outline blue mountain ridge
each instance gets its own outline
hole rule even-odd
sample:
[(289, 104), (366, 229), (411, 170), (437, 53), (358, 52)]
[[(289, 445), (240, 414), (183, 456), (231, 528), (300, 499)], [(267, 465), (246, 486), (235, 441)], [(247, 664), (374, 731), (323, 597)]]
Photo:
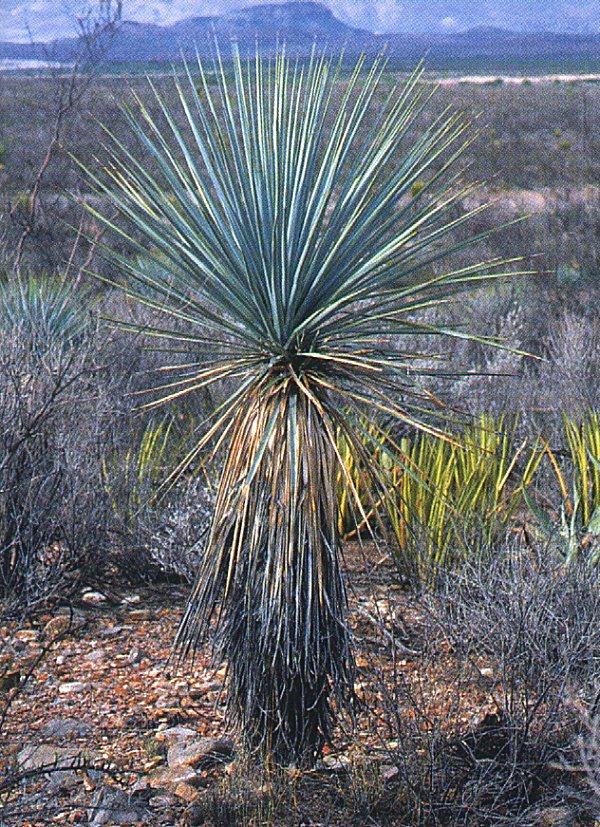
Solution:
[[(337, 19), (327, 7), (317, 2), (303, 1), (254, 6), (220, 16), (193, 17), (169, 26), (150, 25), (127, 21), (122, 23), (110, 43), (106, 59), (111, 62), (170, 62), (179, 60), (182, 52), (191, 56), (196, 49), (203, 56), (214, 54), (215, 41), (227, 48), (231, 42), (236, 42), (242, 52), (254, 51), (258, 42), (261, 51), (272, 51), (276, 44), (285, 42), (288, 53), (307, 54), (314, 44), (332, 51), (344, 50), (348, 56), (364, 52), (372, 54), (386, 50), (393, 62), (413, 64), (427, 53), (430, 66), (459, 64), (465, 67), (482, 60), (491, 68), (528, 66), (537, 62), (575, 63), (595, 71), (600, 65), (600, 34), (575, 34), (539, 31), (510, 31), (497, 26), (479, 25), (464, 31), (435, 31), (420, 33), (380, 34), (351, 26)], [(41, 58), (68, 61), (79, 51), (81, 45), (76, 38), (65, 38), (42, 44), (0, 43), (0, 58), (24, 59)], [(433, 0), (441, 8), (442, 0)]]

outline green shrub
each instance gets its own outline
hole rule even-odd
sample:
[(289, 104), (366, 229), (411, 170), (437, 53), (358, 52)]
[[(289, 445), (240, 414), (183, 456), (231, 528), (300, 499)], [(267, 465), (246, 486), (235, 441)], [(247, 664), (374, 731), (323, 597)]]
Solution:
[(419, 180), (415, 180), (412, 184), (410, 188), (410, 194), (412, 198), (417, 197), (425, 189), (426, 185), (425, 181)]

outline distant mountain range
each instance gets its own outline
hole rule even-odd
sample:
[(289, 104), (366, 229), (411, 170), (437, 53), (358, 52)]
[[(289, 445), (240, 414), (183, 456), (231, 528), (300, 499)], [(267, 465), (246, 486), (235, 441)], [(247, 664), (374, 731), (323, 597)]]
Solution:
[[(107, 57), (108, 62), (170, 62), (178, 60), (182, 52), (189, 55), (197, 49), (202, 56), (214, 52), (215, 39), (226, 49), (234, 40), (243, 52), (254, 51), (258, 42), (262, 51), (270, 51), (279, 43), (285, 42), (288, 53), (306, 54), (315, 44), (333, 51), (344, 49), (349, 56), (361, 52), (376, 53), (385, 48), (395, 64), (412, 65), (426, 53), (431, 68), (441, 65), (447, 67), (480, 65), (492, 70), (510, 67), (532, 70), (537, 63), (596, 68), (600, 65), (600, 34), (565, 34), (549, 32), (513, 32), (491, 26), (478, 26), (463, 32), (434, 32), (423, 34), (377, 34), (347, 25), (336, 18), (328, 8), (316, 2), (286, 2), (277, 4), (255, 6), (220, 16), (190, 18), (166, 27), (130, 22), (122, 23), (111, 41)], [(69, 62), (82, 46), (75, 37), (42, 44), (24, 44), (0, 42), (0, 59), (48, 59)]]

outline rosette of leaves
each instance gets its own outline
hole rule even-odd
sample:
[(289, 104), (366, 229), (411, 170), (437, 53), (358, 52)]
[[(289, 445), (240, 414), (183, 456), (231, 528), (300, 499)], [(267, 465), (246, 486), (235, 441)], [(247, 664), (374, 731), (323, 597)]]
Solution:
[[(207, 551), (175, 643), (183, 656), (193, 653), (212, 627), (217, 653), (228, 662), (228, 699), (250, 745), (280, 762), (313, 762), (331, 733), (338, 711), (352, 705), (354, 672), (337, 517), (336, 475), (345, 471), (336, 440), (341, 433), (361, 468), (386, 490), (381, 470), (369, 465), (363, 426), (365, 410), (437, 433), (435, 399), (423, 386), (419, 374), (419, 336), (466, 334), (420, 321), (424, 311), (499, 273), (500, 261), (444, 270), (440, 261), (475, 240), (461, 235), (461, 228), (480, 208), (465, 213), (457, 207), (473, 187), (461, 183), (456, 161), (473, 136), (468, 119), (449, 110), (434, 118), (411, 144), (407, 138), (432, 93), (420, 70), (394, 88), (385, 86), (385, 59), (360, 59), (348, 70), (341, 61), (316, 52), (307, 60), (291, 60), (282, 50), (272, 58), (243, 58), (234, 52), (230, 66), (218, 56), (209, 74), (202, 65), (186, 66), (167, 94), (150, 84), (151, 108), (139, 95), (123, 114), (135, 139), (135, 150), (107, 130), (110, 161), (87, 177), (122, 217), (115, 222), (88, 206), (131, 250), (132, 255), (109, 253), (129, 296), (162, 311), (165, 321), (152, 331), (162, 343), (194, 353), (163, 386), (165, 401), (222, 381), (232, 390), (218, 406), (188, 460), (197, 463), (209, 446), (225, 455)], [(135, 262), (154, 257), (169, 277), (163, 279)], [(410, 194), (413, 182), (427, 180), (421, 192)], [(365, 510), (356, 496), (356, 512), (361, 520)]]
[(6, 335), (15, 335), (22, 341), (27, 341), (35, 354), (41, 355), (52, 347), (68, 347), (74, 344), (84, 333), (89, 321), (89, 314), (84, 299), (88, 299), (82, 290), (76, 291), (63, 277), (28, 273), (6, 279), (0, 285), (0, 330)]

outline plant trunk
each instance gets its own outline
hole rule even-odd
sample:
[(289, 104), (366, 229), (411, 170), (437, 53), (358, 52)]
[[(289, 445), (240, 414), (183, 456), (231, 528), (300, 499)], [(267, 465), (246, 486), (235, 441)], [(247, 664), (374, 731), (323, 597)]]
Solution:
[(330, 739), (338, 708), (349, 708), (353, 699), (354, 665), (345, 619), (347, 602), (340, 562), (340, 542), (337, 525), (336, 468), (333, 427), (322, 404), (290, 380), (282, 380), (267, 392), (257, 392), (236, 418), (217, 499), (209, 548), (178, 636), (178, 644), (184, 654), (204, 637), (211, 617), (216, 616), (216, 652), (228, 662), (228, 697), (230, 709), (241, 724), (249, 746), (280, 763), (312, 764), (326, 741)]

